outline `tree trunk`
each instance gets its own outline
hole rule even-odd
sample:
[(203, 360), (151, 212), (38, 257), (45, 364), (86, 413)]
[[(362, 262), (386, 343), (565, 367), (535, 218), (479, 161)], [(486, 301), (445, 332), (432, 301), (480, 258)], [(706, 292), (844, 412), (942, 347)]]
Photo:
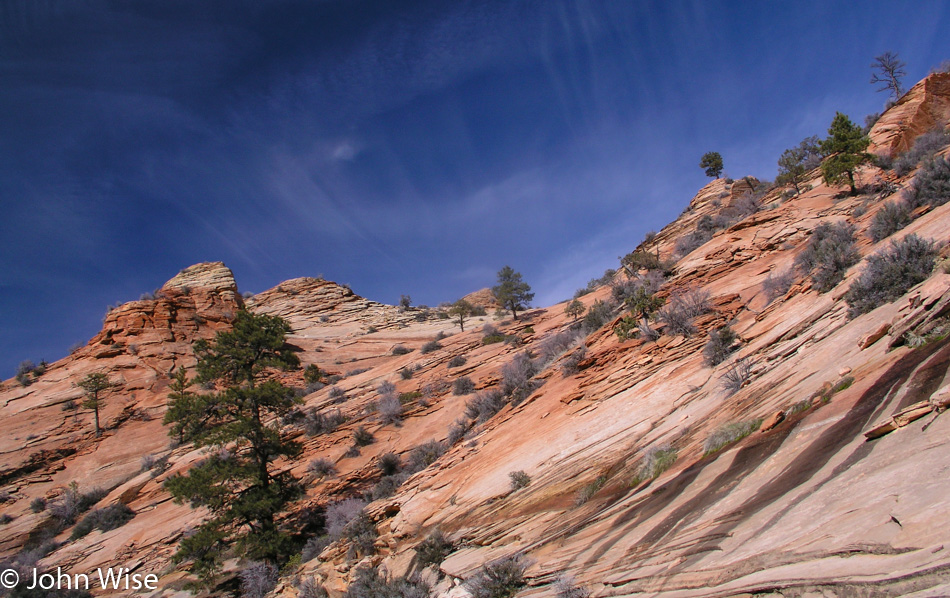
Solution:
[(101, 435), (100, 419), (99, 414), (99, 409), (97, 404), (94, 408), (95, 424), (95, 433), (96, 437), (100, 437)]

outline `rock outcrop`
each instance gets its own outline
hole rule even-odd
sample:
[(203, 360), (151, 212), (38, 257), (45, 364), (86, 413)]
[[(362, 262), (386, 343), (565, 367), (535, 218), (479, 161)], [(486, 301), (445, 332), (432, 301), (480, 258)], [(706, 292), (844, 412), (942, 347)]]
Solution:
[(869, 151), (877, 155), (895, 156), (910, 149), (917, 137), (938, 125), (946, 126), (950, 120), (950, 73), (934, 73), (918, 83), (913, 87), (879, 118), (872, 128), (869, 135), (872, 141)]
[[(844, 294), (866, 266), (854, 265), (835, 289), (821, 295), (793, 265), (817, 225), (844, 220), (856, 225), (859, 253), (866, 258), (889, 242), (871, 243), (867, 227), (888, 198), (842, 197), (815, 174), (802, 194), (789, 197), (774, 189), (760, 198), (762, 210), (716, 219), (746, 201), (755, 182), (716, 180), (703, 187), (680, 217), (643, 247), (672, 262), (660, 297), (696, 290), (708, 294), (708, 310), (692, 319), (695, 334), (675, 333), (668, 324), (655, 323), (658, 339), (621, 339), (612, 331), (622, 314), (588, 335), (572, 337), (573, 323), (560, 306), (530, 310), (518, 321), (474, 317), (462, 333), (448, 320), (363, 299), (335, 283), (313, 278), (294, 279), (243, 301), (223, 264), (203, 264), (184, 270), (149, 299), (123, 305), (109, 313), (100, 334), (24, 388), (8, 380), (0, 391), (2, 509), (12, 518), (0, 528), (0, 558), (13, 556), (49, 529), (49, 514), (29, 508), (37, 497), (55, 501), (71, 481), (109, 491), (99, 505), (122, 501), (137, 513), (124, 527), (70, 541), (68, 527), (40, 565), (82, 572), (119, 562), (161, 575), (159, 596), (182, 596), (185, 573), (170, 560), (179, 540), (204, 514), (172, 503), (161, 482), (204, 457), (203, 451), (169, 442), (162, 420), (171, 370), (195, 365), (190, 343), (225, 329), (240, 306), (288, 319), (302, 362), (339, 377), (333, 385), (302, 390), (305, 410), (339, 410), (346, 420), (336, 431), (312, 436), (290, 421), (284, 429), (304, 443), (304, 454), (284, 467), (303, 479), (307, 495), (293, 506), (297, 514), (372, 491), (381, 477), (378, 458), (393, 451), (405, 462), (415, 447), (435, 439), (447, 452), (365, 508), (378, 533), (372, 556), (349, 558), (347, 540), (338, 540), (291, 574), (315, 579), (337, 598), (362, 566), (376, 566), (393, 575), (422, 573), (440, 597), (468, 597), (463, 582), (495, 558), (520, 553), (528, 564), (521, 596), (553, 596), (555, 580), (567, 575), (593, 596), (804, 596), (811, 595), (938, 596), (950, 593), (950, 536), (943, 525), (950, 510), (950, 421), (943, 414), (950, 402), (950, 276), (940, 267), (903, 297), (849, 320)], [(453, 393), (453, 382), (466, 376), (478, 392), (496, 388), (525, 351), (539, 370), (517, 405), (508, 400), (494, 415), (473, 419), (472, 394)], [(876, 143), (898, 148), (887, 122), (925, 123), (950, 96), (934, 74), (882, 117)], [(94, 438), (87, 413), (67, 407), (80, 396), (74, 382), (93, 370), (105, 372), (120, 385), (107, 399), (104, 436)], [(912, 233), (941, 242), (950, 241), (950, 203), (923, 212), (895, 238)], [(419, 543), (438, 528), (454, 545), (442, 564), (420, 571), (414, 560)], [(709, 333), (728, 324), (736, 335), (735, 351), (714, 367), (702, 355)], [(382, 380), (394, 382), (403, 408), (401, 422), (383, 421), (374, 409)], [(675, 243), (707, 216), (721, 224), (702, 245), (672, 261)], [(903, 186), (909, 183), (868, 165), (857, 174), (862, 185), (886, 176)], [(331, 460), (337, 473), (320, 478), (306, 471), (315, 458)], [(358, 425), (370, 431), (377, 441), (355, 452), (350, 447)], [(784, 295), (767, 292), (767, 279), (787, 272), (791, 281)], [(586, 306), (611, 297), (604, 286), (579, 298)], [(486, 342), (480, 323), (499, 327), (505, 342)], [(299, 596), (288, 575), (271, 595)], [(301, 372), (280, 375), (286, 384), (304, 388)], [(530, 483), (513, 489), (512, 472), (526, 473)]]
[(502, 307), (495, 298), (493, 292), (488, 288), (484, 288), (466, 295), (461, 298), (475, 307), (480, 307), (488, 311), (492, 311)]

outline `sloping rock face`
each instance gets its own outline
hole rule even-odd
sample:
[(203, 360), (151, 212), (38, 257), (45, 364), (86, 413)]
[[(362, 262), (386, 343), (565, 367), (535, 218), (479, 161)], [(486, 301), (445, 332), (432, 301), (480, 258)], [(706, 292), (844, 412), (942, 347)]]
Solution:
[(347, 287), (318, 278), (297, 278), (282, 283), (249, 299), (247, 303), (249, 309), (257, 313), (280, 316), (289, 322), (295, 330), (310, 329), (324, 324), (332, 326), (335, 334), (339, 334), (339, 326), (345, 326), (353, 330), (382, 329), (386, 328), (397, 329), (419, 320), (429, 318), (416, 308), (403, 309), (369, 300), (354, 293)]
[[(0, 533), (0, 550), (9, 553), (21, 547), (31, 531), (47, 514), (33, 514), (27, 508), (31, 499), (56, 497), (72, 481), (78, 481), (85, 490), (93, 487), (112, 488), (139, 472), (142, 458), (169, 446), (161, 421), (166, 402), (168, 375), (179, 367), (191, 368), (195, 362), (191, 343), (226, 329), (242, 305), (232, 273), (220, 262), (196, 265), (184, 270), (157, 291), (154, 298), (130, 302), (111, 310), (105, 318), (102, 331), (72, 355), (51, 365), (46, 372), (28, 387), (9, 380), (0, 391), (0, 416), (5, 432), (0, 438), (0, 482), (15, 499), (6, 512), (17, 518)], [(78, 406), (83, 396), (76, 383), (90, 373), (105, 373), (116, 386), (106, 395), (101, 415), (105, 430), (102, 438), (94, 438), (89, 414)]]
[[(381, 477), (378, 458), (391, 451), (407, 461), (414, 448), (433, 439), (445, 444), (444, 455), (365, 508), (378, 534), (372, 555), (352, 559), (342, 538), (283, 578), (270, 596), (300, 596), (292, 577), (312, 577), (338, 598), (361, 567), (375, 566), (391, 575), (421, 573), (438, 597), (469, 597), (463, 582), (499, 556), (524, 554), (526, 583), (518, 596), (554, 596), (557, 577), (568, 576), (594, 596), (941, 596), (950, 594), (950, 475), (950, 423), (945, 414), (950, 387), (950, 277), (941, 266), (901, 298), (851, 320), (843, 296), (866, 266), (862, 261), (833, 290), (820, 295), (792, 265), (818, 224), (845, 220), (854, 224), (862, 257), (886, 248), (889, 239), (873, 244), (866, 232), (876, 213), (910, 181), (868, 166), (858, 173), (859, 184), (882, 189), (871, 196), (843, 197), (814, 174), (809, 191), (785, 199), (778, 189), (761, 198), (765, 208), (715, 232), (709, 241), (676, 260), (659, 296), (694, 290), (708, 293), (710, 309), (691, 321), (697, 332), (684, 337), (657, 323), (658, 340), (620, 339), (612, 330), (622, 314), (589, 334), (576, 336), (562, 304), (530, 311), (515, 319), (472, 318), (463, 334), (449, 321), (368, 301), (322, 279), (295, 279), (247, 300), (249, 310), (288, 318), (302, 362), (341, 377), (333, 385), (304, 390), (304, 409), (343, 414), (347, 421), (333, 432), (312, 436), (292, 422), (284, 429), (304, 443), (303, 457), (280, 465), (302, 478), (307, 492), (284, 523), (299, 531), (298, 514), (371, 491)], [(55, 500), (71, 481), (109, 491), (98, 507), (121, 500), (137, 513), (127, 526), (69, 541), (68, 527), (53, 538), (63, 543), (39, 562), (78, 573), (120, 563), (162, 576), (156, 596), (181, 596), (186, 574), (170, 560), (180, 538), (205, 515), (171, 502), (161, 482), (204, 457), (203, 451), (170, 442), (162, 422), (170, 371), (195, 364), (189, 343), (224, 329), (242, 304), (232, 278), (221, 263), (191, 267), (163, 287), (155, 300), (129, 303), (111, 312), (101, 334), (25, 388), (7, 380), (0, 391), (3, 511), (13, 519), (0, 528), (0, 559), (17, 553), (48, 524), (49, 514), (28, 508), (37, 496)], [(670, 260), (677, 239), (741, 201), (750, 189), (745, 181), (714, 180), (702, 189), (680, 217), (643, 248)], [(524, 399), (476, 422), (466, 405), (477, 395), (453, 393), (453, 382), (466, 376), (479, 393), (497, 387), (525, 351), (539, 368)], [(105, 371), (122, 385), (107, 398), (105, 435), (94, 439), (87, 412), (61, 409), (80, 394), (72, 384), (91, 371)], [(950, 241), (950, 203), (925, 211), (895, 238), (912, 233), (941, 242)], [(438, 566), (421, 569), (415, 562), (419, 544), (437, 528), (454, 543), (450, 555)], [(702, 355), (709, 334), (728, 323), (738, 338), (734, 352), (714, 367)], [(394, 382), (403, 404), (402, 422), (383, 422), (373, 408), (381, 381)], [(788, 271), (792, 281), (786, 293), (770, 297), (766, 281)], [(336, 474), (318, 478), (306, 468), (317, 457), (335, 463)], [(353, 451), (353, 431), (362, 425), (374, 435), (375, 443)], [(601, 288), (580, 298), (588, 306), (611, 297), (611, 288)], [(482, 326), (496, 326), (508, 342), (485, 343)], [(531, 481), (513, 490), (509, 474), (523, 471)], [(298, 372), (280, 375), (286, 384), (304, 387)], [(143, 456), (168, 463), (143, 469)], [(231, 560), (226, 573), (232, 575), (243, 565)], [(728, 434), (738, 428), (752, 433), (736, 439)]]
[(894, 156), (908, 150), (918, 136), (941, 124), (945, 126), (950, 120), (950, 73), (935, 73), (916, 84), (891, 108), (885, 112), (872, 128), (869, 135), (872, 141), (869, 151), (879, 155)]
[(501, 307), (495, 298), (493, 293), (488, 287), (465, 295), (462, 299), (474, 306), (483, 308), (487, 310), (494, 310)]

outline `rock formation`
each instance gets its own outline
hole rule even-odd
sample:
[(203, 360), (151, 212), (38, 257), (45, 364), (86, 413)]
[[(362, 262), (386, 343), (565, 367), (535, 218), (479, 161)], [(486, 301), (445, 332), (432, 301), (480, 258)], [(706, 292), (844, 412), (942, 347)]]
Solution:
[[(867, 194), (849, 198), (822, 184), (817, 170), (802, 195), (786, 197), (779, 188), (761, 196), (761, 210), (722, 223), (707, 242), (677, 259), (659, 294), (666, 299), (695, 288), (708, 294), (709, 310), (693, 318), (694, 334), (674, 334), (668, 325), (657, 324), (658, 339), (619, 339), (613, 331), (621, 312), (597, 330), (558, 345), (573, 326), (562, 305), (528, 311), (520, 321), (475, 317), (464, 333), (436, 314), (375, 303), (321, 278), (294, 279), (243, 301), (229, 270), (221, 263), (192, 266), (168, 282), (151, 298), (112, 309), (97, 337), (24, 387), (10, 379), (0, 390), (3, 513), (11, 519), (0, 528), (0, 557), (11, 557), (35, 541), (51, 516), (30, 506), (39, 498), (54, 503), (71, 482), (108, 491), (99, 506), (121, 501), (136, 512), (129, 524), (70, 541), (66, 528), (40, 565), (82, 572), (119, 563), (161, 576), (159, 596), (183, 596), (184, 569), (170, 561), (179, 540), (204, 514), (171, 501), (161, 482), (202, 458), (204, 451), (171, 442), (161, 421), (168, 395), (168, 376), (177, 366), (194, 367), (191, 343), (225, 329), (240, 308), (285, 317), (304, 366), (313, 363), (340, 380), (304, 391), (304, 409), (339, 410), (347, 419), (336, 431), (312, 436), (288, 422), (305, 447), (304, 457), (286, 466), (305, 480), (307, 493), (288, 517), (372, 490), (379, 479), (378, 457), (392, 451), (405, 461), (414, 448), (432, 439), (444, 443), (446, 453), (365, 509), (378, 533), (372, 555), (351, 559), (345, 538), (293, 569), (293, 576), (314, 578), (336, 598), (362, 567), (373, 565), (393, 576), (421, 572), (439, 596), (467, 597), (463, 582), (498, 557), (522, 553), (527, 566), (521, 596), (553, 596), (556, 579), (567, 575), (593, 596), (667, 596), (946, 595), (950, 590), (950, 537), (944, 523), (950, 511), (950, 419), (941, 416), (950, 398), (950, 277), (941, 266), (901, 298), (849, 320), (844, 294), (867, 265), (860, 261), (832, 291), (820, 295), (793, 264), (819, 223), (845, 220), (856, 225), (857, 249), (865, 258), (890, 242), (872, 243), (866, 232), (875, 214), (910, 182), (867, 164), (858, 174)], [(933, 75), (913, 88), (870, 132), (878, 151), (900, 151), (949, 105), (950, 75)], [(681, 215), (645, 247), (668, 260), (679, 238), (742, 201), (753, 190), (747, 181), (716, 180), (703, 187)], [(453, 394), (453, 381), (466, 376), (478, 392), (495, 387), (523, 351), (541, 368), (520, 402), (510, 401), (482, 422), (465, 416), (473, 394)], [(95, 438), (74, 382), (92, 371), (106, 372), (119, 386), (106, 397), (104, 437)], [(893, 238), (912, 233), (942, 242), (950, 241), (950, 203), (927, 210)], [(420, 570), (414, 560), (419, 544), (438, 528), (454, 545), (441, 565)], [(728, 324), (737, 336), (735, 352), (713, 367), (702, 356), (708, 333)], [(373, 409), (383, 380), (394, 382), (404, 404), (401, 423), (385, 423)], [(350, 449), (355, 427), (364, 425), (377, 439), (357, 452)], [(337, 473), (318, 478), (306, 468), (317, 457), (333, 462)], [(787, 292), (769, 296), (767, 278), (790, 272)], [(291, 575), (286, 575), (271, 595), (299, 596)], [(482, 324), (497, 326), (508, 342), (485, 343)], [(604, 286), (580, 298), (586, 306), (611, 297)], [(284, 383), (304, 388), (301, 372), (281, 375)], [(526, 472), (530, 483), (513, 490), (512, 472)], [(440, 337), (438, 349), (421, 351), (422, 344)], [(461, 418), (470, 429), (449, 432)]]

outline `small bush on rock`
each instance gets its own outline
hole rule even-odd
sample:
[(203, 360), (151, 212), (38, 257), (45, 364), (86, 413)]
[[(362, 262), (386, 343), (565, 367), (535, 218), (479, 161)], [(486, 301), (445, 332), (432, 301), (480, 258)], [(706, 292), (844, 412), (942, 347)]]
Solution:
[(358, 570), (355, 581), (349, 585), (342, 597), (347, 598), (429, 598), (429, 587), (425, 582), (414, 578), (397, 577), (389, 580), (375, 568), (368, 567)]
[(423, 470), (434, 462), (445, 453), (446, 449), (444, 444), (435, 440), (431, 440), (416, 447), (409, 453), (406, 471), (411, 474)]
[(937, 157), (927, 161), (915, 177), (910, 188), (904, 195), (904, 200), (911, 209), (924, 205), (935, 207), (950, 201), (950, 163), (945, 157)]
[(667, 444), (649, 447), (644, 456), (637, 476), (641, 481), (656, 478), (670, 467), (675, 462), (677, 455), (677, 451)]
[(729, 326), (725, 326), (709, 333), (709, 340), (705, 346), (703, 352), (706, 365), (711, 367), (720, 364), (734, 350), (737, 337)]
[(844, 278), (846, 270), (861, 258), (854, 246), (854, 226), (846, 222), (842, 221), (837, 223), (823, 223), (815, 228), (805, 248), (795, 259), (796, 266), (806, 275), (810, 276), (814, 286), (821, 293), (831, 290)]
[(912, 222), (911, 211), (905, 202), (887, 202), (874, 216), (872, 222), (868, 230), (869, 236), (874, 242), (878, 242), (886, 238), (905, 227)]
[(307, 468), (307, 471), (319, 478), (330, 476), (336, 474), (336, 468), (334, 463), (328, 459), (324, 458), (318, 458), (311, 461)]
[(509, 598), (519, 591), (525, 585), (524, 572), (526, 565), (523, 557), (519, 554), (502, 558), (482, 566), (479, 572), (465, 583), (467, 588), (474, 598)]
[(438, 568), (442, 563), (454, 550), (454, 545), (440, 530), (436, 529), (424, 540), (417, 545), (415, 559), (417, 564), (422, 568), (429, 566)]
[(278, 577), (278, 570), (272, 565), (265, 562), (253, 562), (243, 569), (240, 574), (242, 594), (242, 598), (264, 598), (276, 585)]
[(426, 343), (420, 348), (420, 354), (427, 354), (435, 351), (442, 348), (442, 345), (437, 341), (433, 340)]
[(779, 297), (785, 296), (788, 292), (794, 282), (794, 275), (791, 270), (787, 270), (780, 273), (772, 273), (771, 271), (763, 283), (763, 290), (765, 291), (767, 300), (770, 303)]
[(117, 503), (108, 507), (96, 510), (91, 512), (78, 523), (73, 530), (70, 539), (75, 540), (88, 534), (94, 529), (98, 529), (103, 532), (118, 528), (125, 524), (135, 516), (135, 512), (126, 505), (121, 503)]
[(730, 395), (739, 391), (751, 377), (752, 369), (751, 363), (745, 358), (741, 358), (734, 362), (722, 377), (721, 382), (722, 386)]
[(503, 366), (501, 371), (502, 377), (502, 391), (510, 400), (513, 405), (517, 405), (526, 398), (537, 388), (538, 383), (532, 379), (538, 372), (536, 365), (525, 352), (515, 354), (514, 358)]
[(707, 438), (704, 444), (704, 454), (710, 454), (718, 451), (727, 445), (731, 444), (745, 437), (759, 429), (762, 423), (762, 419), (756, 419), (743, 422), (732, 422), (721, 426)]
[(475, 383), (469, 378), (464, 376), (455, 380), (453, 384), (453, 395), (464, 395), (471, 394), (475, 389)]
[(936, 255), (933, 242), (922, 239), (914, 234), (905, 236), (902, 240), (892, 242), (889, 247), (867, 258), (867, 267), (860, 277), (854, 282), (844, 297), (849, 306), (849, 317), (854, 317), (866, 313), (883, 304), (898, 299), (912, 287), (928, 278), (932, 271)]
[(489, 389), (476, 394), (473, 398), (466, 402), (465, 411), (465, 415), (481, 423), (489, 419), (504, 407), (506, 401), (504, 393), (498, 389)]
[(934, 156), (937, 152), (950, 143), (950, 134), (941, 126), (920, 135), (915, 141), (912, 148), (894, 160), (893, 165), (896, 174), (903, 177), (908, 174), (923, 160)]
[(526, 487), (530, 484), (531, 480), (530, 476), (522, 470), (509, 472), (510, 483), (512, 492)]

